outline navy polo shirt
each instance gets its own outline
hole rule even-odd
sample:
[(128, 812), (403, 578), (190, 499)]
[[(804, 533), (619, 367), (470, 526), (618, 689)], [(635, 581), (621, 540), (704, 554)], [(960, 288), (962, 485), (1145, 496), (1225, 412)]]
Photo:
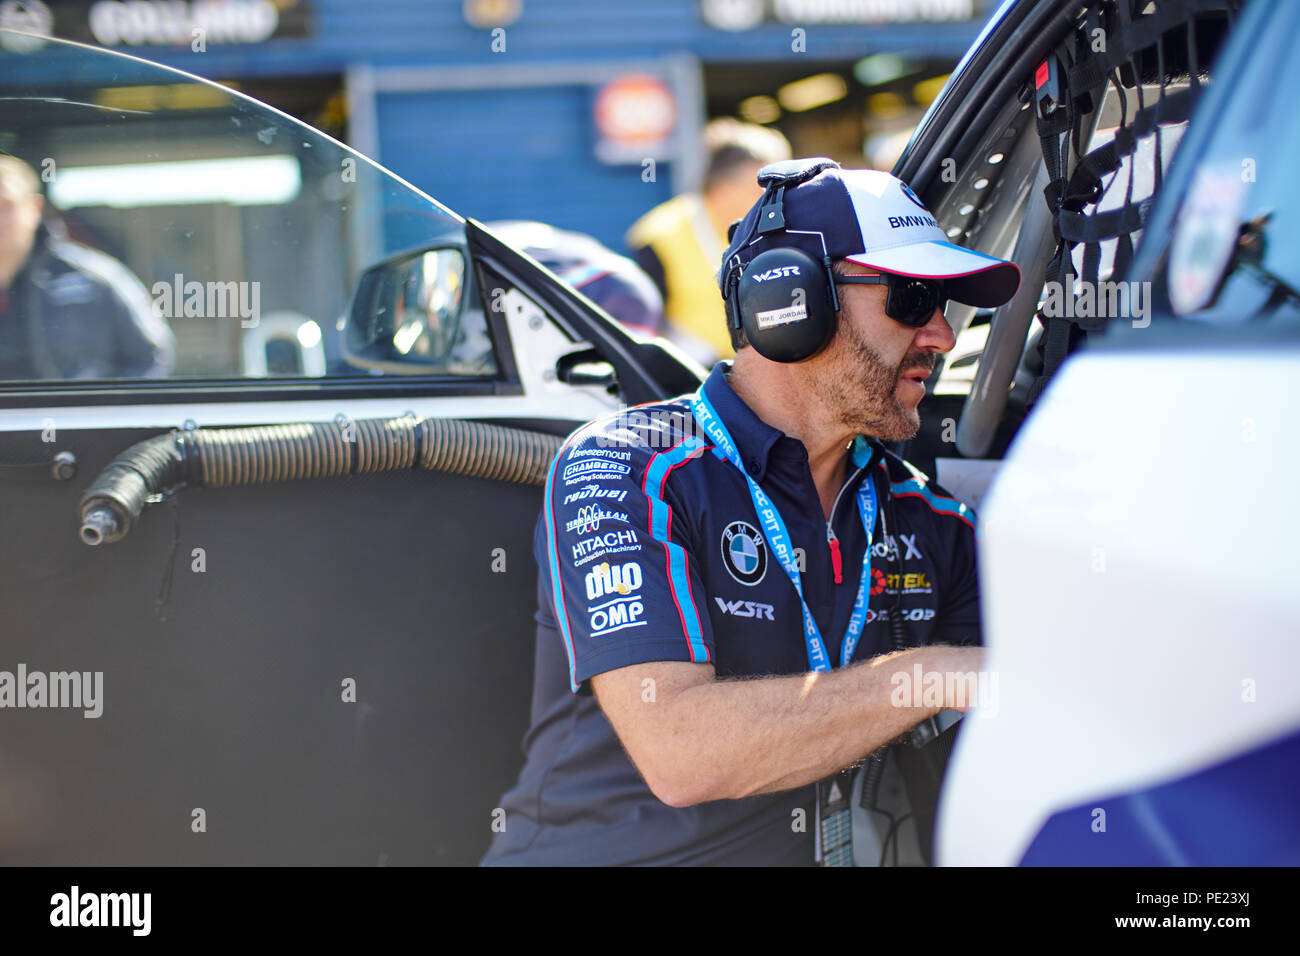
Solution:
[[(814, 787), (674, 809), (657, 800), (631, 762), (588, 686), (591, 676), (652, 660), (712, 663), (718, 678), (787, 675), (809, 672), (798, 594), (762, 534), (745, 476), (720, 456), (691, 416), (688, 397), (624, 410), (573, 432), (552, 465), (533, 545), (539, 568), (532, 724), (523, 742), (527, 760), (516, 786), (503, 797), (504, 829), (496, 834), (484, 864), (811, 864)], [(803, 567), (803, 593), (835, 667), (856, 596), (867, 538), (857, 506), (858, 483), (873, 479), (882, 503), (873, 534), (868, 620), (852, 659), (860, 661), (892, 649), (896, 636), (910, 646), (925, 643), (972, 644), (980, 639), (972, 512), (870, 438), (858, 440), (860, 466), (852, 463), (830, 521), (842, 553), (842, 581), (835, 583), (825, 518), (803, 444), (762, 421), (729, 387), (727, 363), (717, 365), (703, 389), (733, 439), (745, 467), (778, 507)]]

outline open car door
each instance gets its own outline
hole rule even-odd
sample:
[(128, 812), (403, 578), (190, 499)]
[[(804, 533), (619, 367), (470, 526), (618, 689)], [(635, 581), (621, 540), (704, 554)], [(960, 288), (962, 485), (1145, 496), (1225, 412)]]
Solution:
[[(7, 32), (0, 43), (0, 146), (40, 176), (47, 222), (26, 272), (28, 299), (6, 304), (8, 376), (0, 384), (0, 704), (0, 862), (61, 865), (474, 863), (490, 842), (494, 801), (515, 780), (530, 705), (536, 577), (531, 541), (541, 498), (538, 474), (571, 428), (615, 408), (692, 389), (700, 372), (658, 345), (637, 341), (534, 262), (354, 152), (296, 120), (218, 85), (115, 52)], [(143, 365), (127, 357), (143, 341), (151, 356)]]

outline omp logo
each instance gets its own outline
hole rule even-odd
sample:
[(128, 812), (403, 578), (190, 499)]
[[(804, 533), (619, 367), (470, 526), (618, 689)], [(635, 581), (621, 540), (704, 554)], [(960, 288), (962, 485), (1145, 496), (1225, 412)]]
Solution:
[(564, 497), (563, 504), (569, 504), (574, 501), (595, 498), (605, 498), (622, 501), (628, 493), (628, 489), (603, 489), (595, 484), (587, 484), (582, 490), (570, 493)]
[(625, 596), (639, 590), (642, 584), (642, 572), (637, 562), (628, 562), (613, 566), (606, 562), (592, 568), (585, 577), (586, 592), (589, 600), (594, 600), (610, 594)]
[(582, 534), (596, 531), (603, 520), (611, 520), (623, 522), (628, 522), (628, 514), (605, 511), (598, 505), (588, 505), (580, 508), (575, 518), (567, 522), (565, 526), (566, 531)]
[(774, 607), (768, 604), (740, 600), (732, 601), (715, 596), (715, 601), (723, 614), (744, 618), (752, 618), (773, 620)]
[(644, 603), (638, 598), (618, 598), (599, 606), (589, 607), (589, 629), (592, 637), (600, 637), (626, 628), (644, 626), (647, 622), (640, 619), (644, 611)]
[(602, 458), (592, 458), (571, 463), (564, 468), (563, 477), (566, 484), (573, 484), (583, 480), (599, 480), (610, 477), (621, 477), (629, 474), (631, 469), (628, 465)]
[(906, 216), (898, 217), (890, 216), (888, 220), (890, 227), (895, 229), (904, 227), (921, 226), (937, 227), (938, 223), (932, 218), (928, 216)]
[(763, 282), (778, 278), (792, 276), (796, 276), (800, 275), (799, 266), (793, 266), (776, 267), (754, 275), (751, 278), (756, 282)]

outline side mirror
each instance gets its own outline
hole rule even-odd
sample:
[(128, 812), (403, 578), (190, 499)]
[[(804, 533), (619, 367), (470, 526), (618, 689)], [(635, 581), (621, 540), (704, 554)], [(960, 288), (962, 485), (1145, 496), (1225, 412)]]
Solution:
[(445, 246), (403, 253), (371, 266), (362, 275), (343, 327), (342, 348), (347, 361), (356, 367), (400, 374), (427, 374), (449, 364), (470, 296), (466, 252), (461, 246)]

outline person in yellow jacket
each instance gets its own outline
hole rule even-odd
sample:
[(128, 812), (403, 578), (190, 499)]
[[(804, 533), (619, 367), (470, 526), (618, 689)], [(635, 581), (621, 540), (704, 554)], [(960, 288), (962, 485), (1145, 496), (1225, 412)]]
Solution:
[(663, 297), (668, 336), (707, 368), (719, 359), (733, 356), (716, 275), (727, 242), (727, 228), (746, 213), (762, 192), (755, 180), (761, 166), (791, 158), (791, 146), (781, 133), (773, 129), (724, 118), (708, 123), (703, 138), (709, 157), (701, 192), (681, 194), (649, 211), (634, 223), (625, 237), (634, 260), (653, 278)]

